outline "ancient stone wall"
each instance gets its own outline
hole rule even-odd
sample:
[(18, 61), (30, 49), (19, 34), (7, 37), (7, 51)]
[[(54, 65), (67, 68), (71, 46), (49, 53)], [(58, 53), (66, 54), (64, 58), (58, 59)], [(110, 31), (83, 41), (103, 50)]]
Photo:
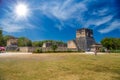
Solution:
[(76, 41), (74, 40), (70, 40), (72, 41), (68, 41), (67, 46), (69, 48), (77, 48)]
[(9, 39), (7, 42), (7, 46), (11, 46), (14, 45), (12, 46), (17, 45), (18, 41), (18, 39)]
[(68, 41), (68, 48), (77, 48), (79, 50), (85, 50), (83, 51), (90, 49), (93, 44), (97, 44), (96, 43), (93, 37), (93, 30), (86, 28), (81, 28), (83, 29), (78, 29), (76, 32), (76, 40), (74, 40)]
[[(44, 51), (42, 52), (50, 51), (54, 51), (50, 48), (52, 47), (42, 48), (44, 47), (19, 47), (19, 51), (22, 52), (33, 52), (38, 49)], [(58, 51), (79, 51), (75, 48), (76, 49), (71, 48), (71, 50), (69, 47), (69, 49), (66, 47), (59, 47), (55, 50)]]

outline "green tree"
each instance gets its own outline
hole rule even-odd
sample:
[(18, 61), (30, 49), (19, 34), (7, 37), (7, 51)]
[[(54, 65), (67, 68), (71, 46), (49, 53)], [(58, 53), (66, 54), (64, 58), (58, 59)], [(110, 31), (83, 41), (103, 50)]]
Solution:
[(110, 50), (115, 50), (120, 49), (120, 38), (104, 38), (101, 42), (101, 44), (105, 47)]
[(57, 45), (53, 44), (51, 47), (54, 52), (55, 52), (58, 47)]
[(43, 43), (42, 41), (34, 41), (33, 43), (32, 41), (32, 46), (35, 47), (42, 47)]
[(29, 39), (24, 37), (20, 37), (19, 39), (18, 37), (18, 46), (21, 47), (26, 47), (24, 46), (31, 47), (32, 45), (31, 39), (30, 41)]
[(0, 28), (0, 46), (5, 46), (4, 38), (3, 37), (2, 30)]

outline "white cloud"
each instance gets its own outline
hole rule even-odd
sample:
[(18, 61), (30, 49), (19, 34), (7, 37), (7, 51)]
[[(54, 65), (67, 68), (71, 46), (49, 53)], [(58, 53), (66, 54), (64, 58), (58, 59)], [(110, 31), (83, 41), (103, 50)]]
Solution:
[[(56, 24), (55, 28), (56, 27), (60, 30), (62, 30), (64, 28), (65, 24), (69, 24), (68, 23), (64, 23), (67, 21), (72, 19), (76, 19), (76, 21), (81, 19), (79, 18), (83, 18), (82, 17), (83, 12), (87, 11), (87, 9), (86, 4), (82, 1), (77, 3), (73, 0), (66, 0), (62, 1), (58, 0), (54, 0), (52, 1), (45, 1), (40, 4), (39, 7), (40, 12), (53, 20), (55, 20), (59, 21), (59, 24)], [(71, 23), (70, 24), (71, 26)]]
[(77, 11), (78, 13), (78, 9), (80, 14), (81, 11), (81, 13), (87, 10), (86, 5), (83, 3), (82, 2), (76, 3), (72, 0), (67, 0), (62, 2), (60, 1), (51, 1), (42, 3), (42, 5), (40, 5), (40, 11), (47, 16), (52, 18), (56, 18), (60, 20), (67, 20), (71, 18), (76, 17), (76, 15), (74, 15)]
[(95, 27), (97, 27), (103, 24), (107, 23), (111, 20), (113, 19), (113, 15), (109, 15), (107, 16), (94, 19), (93, 18), (89, 19), (88, 20), (88, 21), (83, 23), (83, 26), (86, 27), (90, 27), (90, 25), (95, 25)]
[(107, 14), (108, 12), (109, 14), (109, 7), (104, 7), (106, 8), (96, 10), (91, 13), (92, 15), (96, 15), (103, 16)]
[(99, 26), (108, 22), (111, 20), (112, 20), (113, 16), (113, 15), (109, 15), (109, 16), (104, 17), (101, 19), (96, 20), (95, 23), (96, 26)]
[(4, 31), (9, 33), (14, 32), (22, 32), (22, 30), (26, 29), (30, 29), (34, 28), (34, 26), (27, 22), (25, 22), (17, 21), (11, 18), (5, 18), (0, 20), (1, 24), (0, 22), (1, 25), (0, 26), (3, 30)]
[(111, 23), (110, 26), (109, 26), (104, 29), (99, 30), (100, 33), (107, 33), (112, 31), (116, 29), (120, 29), (120, 21), (115, 21)]
[[(82, 23), (83, 27), (89, 27), (91, 25), (95, 25), (95, 27), (97, 27), (103, 24), (107, 23), (111, 20), (113, 19), (114, 14), (105, 16), (107, 13), (108, 15), (109, 7), (104, 7), (106, 8), (100, 9), (99, 10), (92, 12), (94, 13), (88, 13), (91, 15), (97, 16), (97, 18), (90, 18), (88, 15), (89, 20), (88, 18), (87, 22), (84, 18), (88, 16), (84, 16), (83, 16), (85, 12), (89, 12), (87, 5), (87, 4), (92, 1), (85, 0), (77, 3), (72, 0), (58, 1), (60, 0), (56, 0), (52, 1), (46, 1), (42, 3), (41, 3), (40, 7), (40, 11), (45, 15), (55, 20), (56, 19), (57, 19), (61, 22), (60, 23), (62, 22), (62, 24), (57, 24), (56, 26), (59, 30), (63, 30), (61, 29), (64, 28), (64, 24), (67, 24), (61, 21), (66, 21), (72, 19), (76, 19), (76, 21), (78, 21), (81, 25)], [(71, 26), (71, 23), (70, 24)]]
[[(87, 5), (88, 4), (92, 2), (97, 0), (92, 0), (92, 1), (88, 0), (84, 0), (79, 2), (77, 2), (73, 0), (43, 0), (38, 2), (40, 2), (40, 4), (39, 5), (35, 5), (31, 3), (32, 5), (30, 6), (34, 6), (33, 11), (37, 11), (41, 13), (41, 14), (37, 14), (38, 16), (42, 14), (43, 14), (50, 18), (56, 22), (58, 23), (55, 23), (56, 27), (60, 30), (62, 30), (65, 26), (66, 25), (71, 27), (71, 25), (74, 26), (77, 24), (80, 24), (81, 26), (86, 27), (90, 27), (90, 25), (95, 25), (95, 29), (96, 28), (101, 25), (107, 23), (111, 25), (109, 26), (104, 29), (98, 30), (99, 32), (103, 33), (107, 33), (115, 29), (118, 29), (120, 26), (120, 21), (114, 21), (110, 23), (109, 22), (113, 19), (115, 14), (108, 14), (110, 10), (110, 12), (111, 12), (109, 7), (99, 8), (98, 11), (96, 7), (95, 6), (95, 11), (90, 11)], [(36, 27), (31, 23), (30, 24), (28, 19), (26, 20), (20, 20), (14, 15), (14, 11), (12, 11), (14, 8), (14, 6), (10, 5), (6, 11), (6, 9), (2, 10), (6, 13), (1, 20), (0, 18), (0, 28), (1, 26), (3, 30), (7, 32), (20, 32), (25, 29), (31, 29)], [(35, 21), (37, 20), (32, 15), (32, 20)], [(88, 15), (84, 14), (85, 12), (89, 14)], [(72, 24), (75, 22), (76, 24)], [(31, 14), (33, 13), (31, 12), (30, 12)], [(76, 21), (76, 22), (74, 21), (75, 19)], [(92, 7), (94, 8), (93, 5)], [(87, 18), (89, 19), (86, 19)], [(38, 26), (38, 23), (37, 24)], [(43, 25), (44, 27), (44, 24)]]

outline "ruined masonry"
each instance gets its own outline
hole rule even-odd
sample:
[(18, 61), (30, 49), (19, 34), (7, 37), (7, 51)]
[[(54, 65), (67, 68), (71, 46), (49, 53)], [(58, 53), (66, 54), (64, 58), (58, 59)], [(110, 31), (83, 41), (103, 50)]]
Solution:
[(72, 49), (73, 48), (77, 48), (79, 50), (88, 51), (86, 50), (91, 50), (93, 44), (94, 46), (96, 43), (93, 36), (93, 30), (86, 28), (81, 28), (83, 29), (78, 29), (76, 32), (76, 39), (74, 40), (68, 41), (67, 46), (68, 44), (68, 48)]

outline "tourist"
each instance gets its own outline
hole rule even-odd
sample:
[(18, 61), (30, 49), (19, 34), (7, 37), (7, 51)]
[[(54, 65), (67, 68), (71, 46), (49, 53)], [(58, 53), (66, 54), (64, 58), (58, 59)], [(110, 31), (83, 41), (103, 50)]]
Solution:
[(96, 48), (94, 52), (95, 56), (97, 55), (97, 51)]

